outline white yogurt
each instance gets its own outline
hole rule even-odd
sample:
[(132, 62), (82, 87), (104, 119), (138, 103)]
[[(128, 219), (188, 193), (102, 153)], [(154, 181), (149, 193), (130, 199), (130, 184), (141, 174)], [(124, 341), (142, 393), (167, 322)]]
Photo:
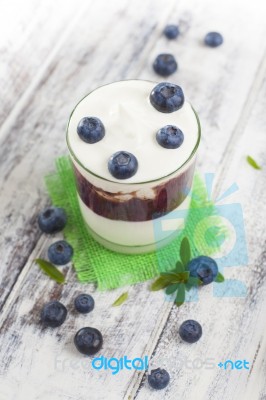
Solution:
[[(84, 168), (105, 179), (115, 182), (121, 182), (121, 180), (114, 178), (108, 170), (108, 160), (113, 153), (123, 150), (133, 153), (138, 161), (138, 169), (136, 174), (130, 178), (122, 181), (125, 183), (135, 183), (155, 180), (170, 174), (179, 168), (187, 161), (196, 145), (199, 137), (197, 118), (189, 103), (185, 102), (181, 109), (172, 113), (162, 113), (155, 109), (150, 102), (149, 96), (156, 83), (147, 81), (135, 80), (117, 82), (103, 86), (93, 91), (78, 103), (71, 116), (68, 128), (68, 145), (75, 158), (82, 164)], [(98, 117), (105, 126), (105, 137), (95, 144), (88, 144), (81, 140), (77, 133), (77, 126), (82, 117)], [(156, 132), (165, 125), (174, 125), (181, 129), (184, 135), (184, 141), (178, 149), (165, 149), (156, 142)]]
[[(195, 151), (199, 141), (200, 134), (199, 125), (195, 114), (190, 104), (186, 101), (181, 109), (172, 113), (162, 113), (155, 109), (150, 102), (149, 96), (156, 83), (147, 81), (135, 80), (127, 80), (113, 83), (99, 88), (89, 94), (77, 105), (72, 114), (69, 123), (67, 137), (68, 145), (73, 163), (82, 176), (94, 186), (94, 190), (108, 202), (116, 201), (123, 202), (135, 197), (142, 199), (153, 199), (156, 192), (154, 188), (158, 185), (162, 185), (188, 171), (192, 175), (196, 156)], [(183, 227), (185, 215), (189, 207), (189, 196), (176, 208), (169, 213), (155, 220), (133, 221), (110, 219), (96, 213), (84, 203), (80, 196), (78, 196), (81, 211), (84, 219), (93, 237), (105, 246), (115, 251), (130, 253), (138, 253), (152, 251), (168, 243), (176, 233), (175, 231)], [(108, 171), (108, 161), (111, 155), (120, 150), (128, 151), (136, 156), (138, 163), (137, 173), (129, 179), (121, 180), (114, 178)], [(98, 117), (105, 126), (105, 137), (95, 144), (88, 144), (81, 140), (77, 133), (77, 126), (82, 117)], [(184, 135), (184, 141), (178, 149), (165, 149), (156, 142), (156, 132), (165, 125), (174, 125), (181, 129)], [(155, 229), (155, 222), (158, 226), (170, 221), (172, 225), (170, 229)], [(182, 210), (181, 216), (176, 212)]]

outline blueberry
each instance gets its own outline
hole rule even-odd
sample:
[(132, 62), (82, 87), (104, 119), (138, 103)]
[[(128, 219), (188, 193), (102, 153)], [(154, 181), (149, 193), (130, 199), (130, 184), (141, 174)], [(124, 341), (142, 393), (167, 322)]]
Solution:
[(216, 32), (211, 32), (207, 33), (204, 39), (204, 42), (207, 46), (212, 47), (216, 47), (220, 46), (223, 42), (223, 37), (220, 33)]
[(212, 282), (216, 277), (218, 273), (218, 268), (217, 264), (215, 260), (207, 256), (198, 256), (190, 261), (188, 265), (188, 267), (191, 276), (199, 278), (202, 282), (204, 286)]
[(131, 177), (137, 172), (138, 166), (138, 162), (135, 156), (132, 154), (126, 151), (118, 151), (111, 156), (108, 162), (108, 168), (111, 175), (118, 179), (126, 179)]
[(172, 54), (162, 53), (164, 54), (159, 54), (156, 58), (153, 64), (153, 68), (156, 73), (162, 76), (166, 77), (172, 74), (176, 71), (178, 66), (176, 61), (173, 55)]
[(182, 339), (187, 342), (190, 343), (194, 343), (198, 341), (201, 338), (202, 334), (202, 328), (200, 324), (197, 321), (193, 320), (185, 320), (181, 325), (179, 329), (179, 333)]
[(87, 313), (91, 312), (94, 308), (94, 301), (93, 297), (87, 294), (81, 294), (77, 296), (74, 303), (75, 305), (76, 310), (81, 313)]
[(184, 140), (184, 137), (183, 133), (180, 129), (173, 125), (166, 125), (157, 132), (156, 137), (157, 142), (163, 147), (169, 149), (175, 149), (179, 147), (180, 147)]
[(181, 88), (177, 85), (170, 83), (166, 82), (162, 82), (155, 86), (150, 95), (150, 101), (153, 106), (159, 111), (165, 113), (170, 113), (179, 110), (183, 105), (185, 100), (183, 92)]
[(71, 259), (73, 255), (73, 249), (71, 245), (67, 242), (63, 240), (60, 240), (50, 245), (48, 249), (48, 257), (50, 261), (51, 262), (57, 265), (63, 265), (68, 263)]
[(166, 370), (159, 368), (156, 369), (151, 371), (151, 372), (148, 376), (148, 382), (150, 386), (154, 389), (158, 390), (163, 389), (168, 385), (170, 380), (170, 376), (168, 372)]
[(41, 312), (41, 319), (42, 323), (46, 326), (53, 327), (57, 327), (63, 324), (66, 318), (67, 314), (67, 310), (65, 306), (63, 304), (58, 301), (49, 301), (43, 308)]
[(101, 348), (103, 343), (103, 339), (102, 335), (100, 331), (94, 328), (90, 327), (84, 327), (77, 332), (74, 338), (74, 343), (78, 351), (83, 354), (88, 355), (93, 355), (98, 352)]
[(178, 37), (180, 33), (178, 26), (174, 25), (167, 25), (164, 30), (164, 35), (169, 39), (174, 39)]
[(50, 207), (46, 208), (39, 214), (38, 219), (38, 223), (39, 227), (43, 232), (48, 233), (55, 233), (61, 231), (65, 226), (67, 221), (67, 217), (64, 209), (63, 208), (53, 207)]
[(84, 142), (88, 143), (93, 144), (101, 140), (105, 135), (105, 129), (103, 124), (99, 118), (95, 117), (85, 117), (80, 120), (80, 121), (77, 127), (77, 132), (79, 136)]

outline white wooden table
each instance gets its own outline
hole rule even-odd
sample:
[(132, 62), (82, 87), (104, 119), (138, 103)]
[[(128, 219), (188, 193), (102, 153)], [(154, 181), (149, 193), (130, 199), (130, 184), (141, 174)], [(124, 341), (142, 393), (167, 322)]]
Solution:
[[(100, 400), (104, 399), (235, 400), (266, 400), (266, 242), (265, 238), (266, 184), (266, 52), (265, 1), (164, 0), (87, 0), (23, 0), (3, 0), (0, 4), (0, 48), (1, 54), (0, 81), (1, 106), (0, 111), (0, 235), (1, 239), (0, 250), (0, 400)], [(170, 79), (181, 85), (199, 113), (202, 123), (203, 137), (197, 166), (202, 173), (211, 172), (216, 173), (215, 194), (236, 181), (240, 189), (233, 201), (240, 201), (243, 208), (249, 257), (249, 265), (224, 269), (225, 278), (241, 279), (249, 290), (245, 298), (219, 298), (212, 295), (212, 284), (201, 291), (199, 301), (177, 308), (165, 300), (162, 292), (150, 293), (149, 282), (129, 288), (129, 301), (114, 309), (111, 304), (126, 288), (100, 293), (91, 285), (82, 286), (76, 279), (74, 271), (68, 267), (64, 268), (69, 284), (59, 286), (41, 273), (32, 260), (43, 255), (51, 240), (41, 234), (36, 223), (37, 214), (49, 201), (43, 183), (43, 176), (53, 170), (55, 157), (66, 153), (65, 128), (70, 111), (80, 98), (101, 84), (127, 78), (160, 79), (153, 71), (151, 65), (156, 55), (163, 51), (173, 52), (178, 60), (180, 70)], [(84, 358), (74, 350), (73, 337), (77, 329), (87, 325), (101, 329), (105, 340), (102, 353), (106, 357), (120, 357), (126, 354), (129, 358), (149, 356), (151, 368), (165, 367), (171, 375), (171, 384), (163, 391), (150, 390), (143, 372), (125, 370), (114, 376), (110, 371), (94, 371), (88, 358)], [(75, 318), (72, 312), (64, 325), (55, 330), (42, 330), (38, 322), (41, 305), (52, 299), (58, 299), (68, 306), (82, 289), (92, 293), (97, 305), (92, 315)], [(178, 333), (180, 322), (191, 318), (201, 322), (204, 333), (200, 342), (191, 346), (181, 342)], [(202, 37), (210, 30), (222, 31), (225, 39), (224, 45), (216, 50), (202, 46)], [(250, 370), (221, 371), (216, 363), (227, 360), (247, 359), (251, 364)], [(165, 23), (180, 23), (183, 34), (178, 40), (169, 41), (161, 35)], [(213, 368), (192, 368), (185, 360), (213, 360)], [(264, 167), (260, 172), (251, 168), (244, 159), (249, 153)]]

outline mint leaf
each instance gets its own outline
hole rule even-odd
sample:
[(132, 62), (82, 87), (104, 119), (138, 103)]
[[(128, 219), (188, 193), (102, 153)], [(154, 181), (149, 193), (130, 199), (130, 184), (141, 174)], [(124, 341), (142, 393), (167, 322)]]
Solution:
[(171, 284), (166, 288), (165, 293), (168, 295), (170, 295), (175, 292), (178, 288), (179, 284)]
[(191, 256), (190, 245), (188, 240), (187, 237), (184, 237), (181, 242), (180, 249), (180, 257), (182, 262), (184, 266), (185, 267), (186, 267), (190, 260)]
[(34, 259), (35, 263), (39, 266), (42, 271), (52, 279), (58, 283), (62, 284), (65, 283), (65, 277), (54, 265), (47, 261), (42, 259)]
[(178, 307), (182, 305), (185, 301), (185, 286), (184, 284), (180, 284), (178, 288), (178, 291), (175, 299), (175, 303)]
[(251, 156), (247, 156), (246, 159), (249, 164), (255, 169), (259, 170), (262, 169), (257, 163)]
[(162, 277), (169, 280), (170, 282), (172, 279), (176, 279), (178, 274), (177, 273), (173, 271), (168, 271), (170, 272), (163, 272), (159, 275)]
[(183, 271), (185, 270), (183, 265), (181, 261), (177, 261), (176, 264), (176, 266), (175, 271), (179, 273), (181, 272), (185, 272)]
[(193, 288), (191, 287), (197, 287), (201, 285), (202, 285), (202, 281), (199, 278), (193, 277), (190, 276), (186, 283), (185, 288), (188, 292), (189, 291)]
[(189, 277), (188, 281), (186, 282), (192, 286), (198, 286), (202, 285), (202, 281), (198, 278), (194, 277)]
[(128, 298), (128, 292), (124, 292), (126, 293), (121, 294), (117, 299), (112, 305), (112, 306), (116, 307), (114, 306), (119, 306), (125, 302)]
[(170, 282), (168, 283), (179, 283), (185, 281), (189, 278), (189, 273), (188, 271), (184, 271), (179, 273), (175, 272), (161, 273), (161, 277)]
[(179, 283), (177, 282), (183, 283), (183, 282), (188, 280), (190, 273), (187, 271), (185, 271), (181, 273), (177, 273), (175, 278), (176, 282), (173, 281), (173, 283)]
[(214, 281), (218, 283), (221, 283), (225, 281), (225, 279), (223, 275), (219, 272), (218, 273)]
[(163, 289), (169, 285), (170, 283), (171, 285), (171, 281), (162, 276), (163, 277), (159, 277), (156, 281), (154, 281), (151, 286), (151, 291), (157, 291)]

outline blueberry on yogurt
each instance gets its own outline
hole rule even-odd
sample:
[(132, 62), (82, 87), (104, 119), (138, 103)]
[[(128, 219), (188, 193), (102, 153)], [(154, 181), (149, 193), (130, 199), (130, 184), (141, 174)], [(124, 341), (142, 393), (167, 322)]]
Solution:
[(151, 371), (151, 372), (148, 376), (148, 382), (151, 387), (156, 390), (160, 390), (165, 388), (169, 383), (170, 379), (170, 375), (169, 374), (165, 369), (158, 368), (156, 369)]
[(166, 53), (162, 53), (157, 56), (153, 64), (153, 68), (156, 73), (162, 76), (168, 76), (172, 74), (176, 71), (178, 66), (174, 56), (171, 54)]
[(177, 127), (173, 125), (166, 125), (159, 130), (156, 135), (156, 139), (158, 143), (159, 144), (163, 147), (167, 149), (175, 149), (181, 146), (184, 140), (184, 135), (182, 131)]
[(131, 177), (137, 172), (138, 166), (138, 162), (136, 158), (132, 153), (125, 151), (118, 151), (111, 156), (108, 162), (108, 169), (112, 176), (118, 179), (127, 179)]
[(204, 42), (207, 46), (215, 48), (216, 47), (220, 46), (223, 42), (223, 36), (218, 32), (210, 32), (208, 33), (207, 33), (204, 39)]
[(73, 249), (71, 245), (67, 242), (63, 240), (60, 240), (50, 245), (48, 249), (48, 257), (50, 261), (51, 262), (57, 265), (63, 265), (68, 263), (71, 259), (73, 255)]
[(163, 82), (156, 85), (152, 91), (150, 95), (150, 101), (154, 108), (161, 112), (166, 113), (171, 113), (180, 109), (183, 105), (185, 100), (183, 91), (180, 86), (167, 82)]
[(78, 124), (77, 128), (77, 132), (80, 138), (85, 142), (91, 144), (93, 144), (100, 141), (105, 135), (105, 129), (103, 124), (99, 118), (95, 117), (83, 117)]

